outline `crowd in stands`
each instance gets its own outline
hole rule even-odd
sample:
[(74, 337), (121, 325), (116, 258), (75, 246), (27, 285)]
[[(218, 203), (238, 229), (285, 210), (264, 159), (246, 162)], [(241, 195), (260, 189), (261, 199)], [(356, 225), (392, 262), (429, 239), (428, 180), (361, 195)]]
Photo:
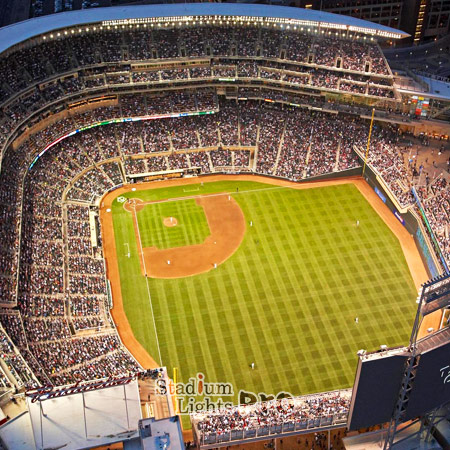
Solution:
[[(92, 232), (92, 217), (96, 216), (95, 202), (108, 190), (137, 176), (167, 171), (230, 172), (251, 171), (297, 181), (356, 168), (361, 164), (353, 148), (364, 153), (369, 123), (353, 115), (331, 114), (286, 105), (290, 104), (324, 107), (323, 97), (283, 92), (280, 87), (292, 85), (386, 98), (395, 97), (389, 69), (377, 44), (286, 30), (274, 30), (257, 27), (205, 25), (191, 28), (102, 30), (54, 40), (14, 51), (0, 58), (0, 150), (17, 127), (44, 107), (54, 104), (53, 114), (63, 110), (58, 101), (101, 87), (173, 82), (178, 85), (200, 78), (263, 78), (280, 89), (238, 88), (234, 101), (219, 101), (214, 89), (204, 89), (120, 95), (118, 102), (80, 113), (71, 112), (3, 154), (0, 177), (0, 303), (18, 308), (0, 310), (0, 352), (8, 370), (0, 369), (0, 388), (31, 388), (40, 383), (57, 385), (140, 372), (141, 368), (121, 343), (109, 315), (105, 267), (98, 223)], [(349, 395), (330, 394), (281, 400), (196, 415), (196, 428), (205, 437), (330, 417), (348, 415)], [(374, 127), (368, 164), (377, 171), (401, 206), (411, 206), (410, 179), (398, 146), (399, 136), (396, 127)], [(443, 177), (418, 190), (427, 216), (445, 258), (450, 262), (450, 188)], [(215, 114), (106, 125), (83, 131), (52, 146), (30, 170), (35, 154), (66, 133), (94, 123), (118, 118), (214, 110)], [(133, 70), (130, 62), (182, 58), (187, 57), (213, 57), (211, 63), (180, 67)], [(254, 100), (238, 102), (236, 98), (265, 99), (285, 106)], [(338, 106), (327, 104), (325, 108), (338, 110)], [(6, 372), (16, 380), (14, 387)]]
[[(411, 190), (411, 184), (399, 145), (399, 139), (400, 135), (397, 128), (389, 126), (380, 127), (376, 125), (373, 130), (371, 141), (370, 151), (368, 157), (368, 162), (381, 175), (383, 179), (397, 199), (400, 205), (406, 207), (412, 203)], [(365, 151), (365, 146), (362, 142), (359, 147), (363, 154)]]
[(247, 405), (201, 413), (194, 413), (192, 417), (195, 428), (202, 442), (208, 438), (220, 436), (231, 432), (255, 430), (274, 427), (291, 423), (304, 423), (313, 420), (318, 427), (321, 422), (317, 419), (324, 418), (330, 420), (334, 417), (341, 421), (345, 420), (349, 410), (351, 393), (350, 391), (337, 392), (299, 397), (290, 397), (279, 400), (274, 400)]
[[(68, 140), (60, 143), (43, 156), (24, 179), (22, 205), (17, 211), (21, 217), (19, 247), (20, 253), (19, 278), (16, 286), (19, 314), (0, 314), (1, 323), (31, 367), (41, 383), (65, 384), (87, 379), (134, 373), (140, 368), (134, 360), (123, 348), (105, 310), (106, 297), (105, 270), (101, 247), (93, 248), (89, 220), (89, 207), (63, 202), (63, 193), (70, 182), (81, 192), (93, 192), (97, 194), (116, 185), (106, 172), (121, 177), (120, 167), (109, 162), (107, 172), (95, 167), (76, 180), (77, 174), (95, 164), (86, 151), (77, 146), (82, 143)], [(26, 152), (30, 145), (40, 145), (35, 141), (24, 144), (17, 152), (23, 159), (21, 166), (29, 164), (32, 155)], [(90, 334), (77, 337), (79, 330), (91, 332)], [(6, 171), (5, 160), (2, 166), (2, 175)]]
[[(15, 389), (19, 389), (23, 387), (28, 388), (36, 387), (38, 383), (35, 377), (25, 361), (23, 357), (14, 345), (2, 327), (0, 327), (0, 355), (6, 367), (4, 368), (0, 368), (0, 390), (5, 388), (9, 390)], [(6, 374), (5, 372), (9, 372), (9, 374), (14, 379), (15, 383), (14, 385)]]
[[(377, 44), (344, 39), (326, 34), (301, 32), (292, 30), (273, 30), (250, 26), (226, 26), (201, 25), (197, 27), (170, 29), (154, 29), (98, 30), (75, 35), (55, 37), (39, 44), (19, 48), (0, 59), (0, 103), (2, 107), (0, 114), (0, 148), (6, 141), (7, 137), (35, 111), (55, 105), (63, 99), (80, 95), (81, 91), (92, 90), (104, 86), (144, 83), (188, 82), (197, 78), (269, 78), (278, 82), (303, 85), (390, 98), (394, 97), (391, 80), (385, 78), (391, 73)], [(221, 57), (208, 65), (204, 62), (189, 68), (169, 66), (135, 71), (130, 62), (145, 60), (157, 60), (163, 64), (166, 58)], [(357, 79), (364, 84), (340, 83), (341, 78)], [(266, 60), (250, 61), (252, 57), (265, 58)], [(377, 83), (388, 83), (382, 90)], [(227, 56), (234, 59), (224, 60)]]
[[(3, 159), (0, 178), (0, 288), (1, 302), (19, 306), (14, 314), (0, 312), (0, 323), (22, 355), (26, 368), (14, 359), (12, 364), (26, 387), (36, 382), (59, 384), (72, 383), (83, 379), (125, 374), (139, 370), (138, 365), (122, 346), (109, 317), (102, 247), (98, 231), (92, 236), (92, 216), (96, 214), (95, 201), (106, 191), (124, 182), (132, 176), (170, 170), (198, 170), (202, 173), (243, 170), (286, 178), (295, 181), (358, 167), (359, 161), (352, 148), (364, 148), (368, 133), (368, 123), (354, 115), (332, 114), (259, 101), (218, 100), (213, 90), (201, 90), (157, 95), (123, 96), (118, 104), (70, 115), (31, 136), (15, 149), (9, 148)], [(411, 204), (407, 174), (398, 147), (398, 134), (396, 128), (376, 126), (373, 132), (369, 163), (381, 176), (402, 205)], [(449, 188), (443, 180), (424, 192), (424, 204), (444, 251), (449, 256), (448, 232)], [(215, 114), (161, 119), (130, 123), (115, 123), (85, 130), (59, 142), (42, 155), (30, 170), (35, 154), (56, 139), (74, 129), (104, 120), (127, 116), (192, 111), (203, 109), (216, 110)], [(275, 91), (270, 94), (282, 101), (292, 100), (291, 94)], [(295, 407), (289, 405), (288, 414), (297, 415)], [(249, 96), (259, 94), (249, 90)]]
[(418, 193), (422, 200), (422, 204), (429, 222), (439, 243), (442, 252), (448, 264), (450, 265), (450, 185), (444, 177), (441, 176), (432, 182), (427, 181), (427, 185), (420, 189), (418, 189)]
[[(411, 188), (414, 186), (424, 209), (428, 220), (434, 233), (447, 264), (450, 264), (450, 187), (445, 177), (440, 176), (431, 182), (428, 176), (421, 177), (415, 167), (412, 175), (405, 164), (400, 141), (401, 136), (397, 128), (393, 126), (375, 127), (373, 131), (368, 162), (380, 175), (402, 207), (410, 207), (414, 202), (414, 198), (411, 194)], [(425, 181), (424, 185), (416, 185), (420, 178)], [(365, 152), (365, 147), (360, 145), (361, 154)]]

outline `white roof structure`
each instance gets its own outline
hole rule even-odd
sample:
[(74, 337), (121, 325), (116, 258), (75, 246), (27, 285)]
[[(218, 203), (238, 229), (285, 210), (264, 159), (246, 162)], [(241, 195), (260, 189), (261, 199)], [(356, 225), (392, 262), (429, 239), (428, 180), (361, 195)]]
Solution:
[(446, 101), (450, 100), (450, 84), (449, 82), (428, 76), (416, 74), (417, 78), (425, 82), (421, 84), (414, 80), (408, 76), (397, 76), (395, 79), (395, 85), (399, 93), (414, 96), (436, 99)]
[(124, 440), (139, 437), (138, 422), (142, 418), (137, 379), (127, 384), (63, 396), (45, 400), (33, 402), (27, 396), (27, 404), (36, 450), (63, 448), (65, 450), (72, 450), (89, 448), (102, 445), (107, 445)]
[(7, 422), (0, 428), (0, 437), (2, 442), (7, 449), (22, 450), (35, 450), (33, 434), (29, 413), (28, 411), (22, 413), (22, 414)]
[(165, 19), (170, 21), (177, 20), (192, 22), (200, 17), (213, 16), (224, 18), (241, 17), (251, 21), (255, 19), (282, 25), (295, 24), (314, 27), (320, 26), (338, 30), (348, 30), (352, 32), (387, 38), (398, 39), (409, 36), (403, 31), (348, 16), (307, 9), (288, 7), (255, 4), (219, 3), (185, 3), (183, 4), (166, 4), (142, 5), (88, 9), (79, 11), (71, 11), (35, 18), (7, 26), (0, 29), (0, 53), (17, 44), (33, 37), (70, 27), (98, 23), (103, 24), (126, 23), (124, 24), (144, 23), (145, 19)]
[(424, 80), (428, 84), (430, 92), (433, 96), (440, 96), (449, 100), (450, 96), (450, 82), (434, 78), (421, 75), (418, 75), (418, 77)]

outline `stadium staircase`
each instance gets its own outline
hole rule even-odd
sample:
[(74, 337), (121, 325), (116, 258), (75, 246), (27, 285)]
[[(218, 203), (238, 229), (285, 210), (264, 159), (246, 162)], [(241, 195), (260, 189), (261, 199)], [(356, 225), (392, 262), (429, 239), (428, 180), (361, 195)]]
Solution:
[(186, 152), (186, 158), (188, 165), (189, 168), (192, 168), (192, 165), (190, 160), (189, 153)]
[(302, 179), (306, 178), (307, 176), (307, 169), (309, 162), (312, 146), (312, 139), (314, 131), (314, 127), (312, 127), (309, 141), (307, 153), (305, 160), (305, 168), (302, 175)]
[(259, 122), (257, 126), (256, 143), (255, 150), (253, 154), (253, 162), (250, 161), (250, 166), (254, 172), (255, 170), (256, 172), (257, 161), (259, 146), (260, 129), (260, 125)]
[(240, 147), (241, 143), (241, 139), (240, 141), (241, 133), (241, 125), (240, 108), (238, 111), (238, 118), (237, 123), (238, 127), (237, 132), (237, 141)]
[(203, 147), (202, 146), (200, 135), (198, 131), (199, 130), (195, 130), (195, 132), (197, 139), (199, 147)]
[(280, 158), (284, 141), (284, 138), (287, 125), (287, 121), (285, 121), (279, 144), (276, 158), (275, 163), (272, 169), (272, 174), (276, 175), (278, 165)]
[(215, 172), (214, 166), (212, 162), (211, 157), (209, 152), (206, 152), (209, 164), (209, 167), (211, 172)]
[(333, 170), (336, 172), (339, 170), (339, 164), (340, 154), (342, 139), (340, 139), (338, 143), (338, 147), (336, 153), (336, 162)]
[(169, 147), (169, 148), (171, 152), (175, 151), (175, 147), (173, 145), (172, 139), (169, 133), (168, 135)]

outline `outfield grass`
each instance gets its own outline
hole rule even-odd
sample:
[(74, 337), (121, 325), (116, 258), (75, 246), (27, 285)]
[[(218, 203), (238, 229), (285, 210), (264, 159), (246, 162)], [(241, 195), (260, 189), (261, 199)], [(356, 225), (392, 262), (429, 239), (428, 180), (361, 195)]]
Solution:
[[(243, 242), (234, 255), (217, 269), (201, 275), (174, 280), (150, 279), (149, 284), (162, 361), (171, 373), (173, 367), (178, 367), (181, 379), (185, 381), (198, 372), (204, 372), (208, 381), (225, 381), (233, 383), (236, 392), (240, 389), (269, 393), (288, 391), (296, 395), (352, 386), (354, 379), (357, 349), (374, 350), (382, 344), (393, 346), (406, 343), (414, 316), (416, 291), (398, 240), (353, 185), (297, 190), (247, 182), (220, 182), (134, 192), (125, 196), (140, 198), (144, 201), (216, 192), (231, 191), (244, 212), (248, 225)], [(158, 352), (145, 279), (141, 275), (131, 216), (116, 200), (112, 207), (124, 307), (135, 336), (157, 361)], [(184, 223), (184, 236), (199, 235), (198, 224), (189, 220)], [(156, 234), (164, 232), (162, 223), (154, 221), (150, 227)], [(172, 205), (182, 211), (187, 201), (181, 200)], [(126, 242), (130, 246), (131, 258), (122, 251)], [(141, 234), (148, 227), (140, 222)], [(184, 192), (199, 187), (199, 192)], [(250, 363), (255, 361), (255, 370), (251, 370)]]

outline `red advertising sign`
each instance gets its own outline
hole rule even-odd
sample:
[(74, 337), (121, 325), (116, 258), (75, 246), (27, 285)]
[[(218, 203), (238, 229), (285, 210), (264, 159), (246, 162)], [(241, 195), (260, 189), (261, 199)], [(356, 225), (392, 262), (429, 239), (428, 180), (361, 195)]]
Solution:
[(100, 380), (89, 382), (76, 383), (75, 385), (61, 387), (49, 386), (44, 386), (26, 391), (25, 395), (30, 398), (32, 403), (38, 401), (42, 401), (55, 398), (97, 390), (121, 385), (125, 385), (131, 382), (135, 378), (132, 376), (127, 377), (117, 378), (110, 378), (106, 380)]

